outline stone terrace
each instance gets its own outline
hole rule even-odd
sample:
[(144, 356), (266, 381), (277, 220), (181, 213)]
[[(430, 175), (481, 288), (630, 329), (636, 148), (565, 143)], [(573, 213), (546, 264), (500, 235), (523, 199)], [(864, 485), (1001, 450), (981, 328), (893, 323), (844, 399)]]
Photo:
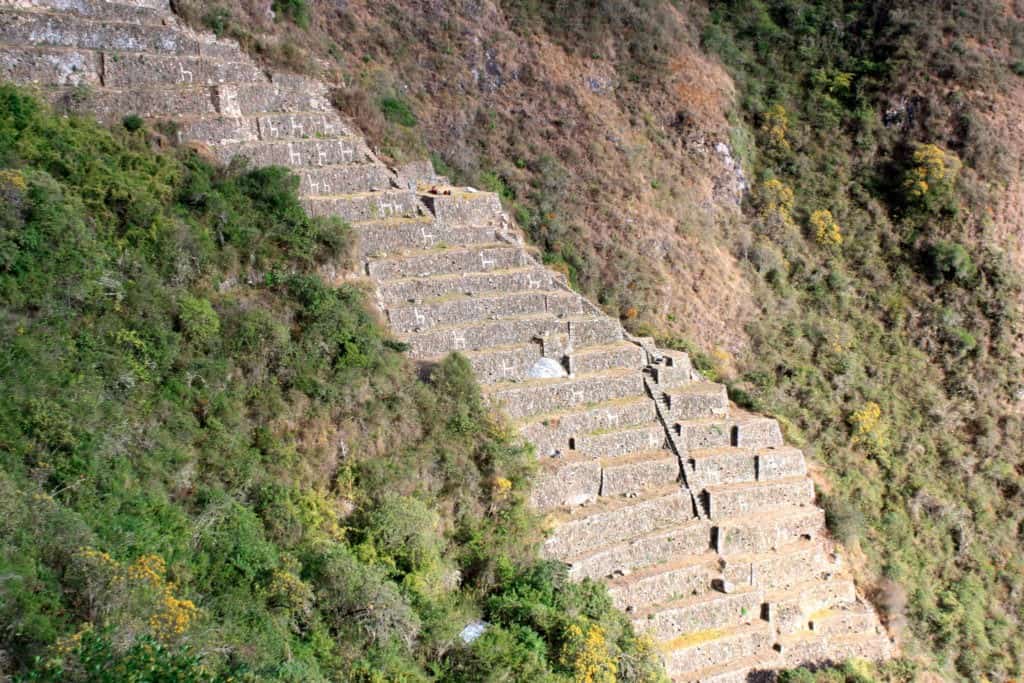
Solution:
[(566, 562), (573, 577), (606, 580), (615, 603), (658, 643), (671, 676), (678, 681), (742, 681), (788, 666), (838, 661), (852, 656), (882, 659), (894, 648), (870, 606), (861, 598), (825, 529), (801, 451), (785, 445), (776, 421), (736, 410), (722, 386), (702, 380), (684, 353), (658, 350), (648, 339), (635, 339), (532, 257), (493, 194), (451, 187), (423, 164), (388, 170), (329, 104), (323, 84), (292, 75), (264, 72), (233, 44), (183, 27), (163, 0), (0, 0), (0, 72), (5, 79), (36, 86), (54, 104), (116, 122), (129, 113), (172, 123), (180, 142), (199, 143), (224, 162), (240, 154), (254, 163), (288, 165), (300, 176), (302, 197), (311, 214), (340, 216), (352, 223), (359, 240), (360, 270), (375, 286), (378, 304), (415, 359), (430, 363), (455, 350), (467, 356), (490, 401), (504, 409), (536, 449), (541, 469), (531, 502), (550, 514), (553, 529), (544, 546), (548, 556)]

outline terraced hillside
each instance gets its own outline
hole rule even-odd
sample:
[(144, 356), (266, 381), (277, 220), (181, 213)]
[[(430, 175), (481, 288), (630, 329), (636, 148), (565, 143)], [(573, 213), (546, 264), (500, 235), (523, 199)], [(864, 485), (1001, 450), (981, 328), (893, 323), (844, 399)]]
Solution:
[(0, 61), (5, 79), (34, 84), (56, 105), (112, 121), (136, 113), (184, 143), (200, 145), (225, 162), (242, 155), (255, 164), (284, 164), (300, 175), (302, 196), (310, 213), (344, 217), (358, 234), (360, 273), (323, 273), (327, 278), (362, 276), (374, 284), (380, 309), (414, 358), (428, 364), (455, 350), (467, 356), (492, 403), (503, 408), (537, 450), (541, 470), (532, 503), (551, 514), (546, 553), (569, 564), (572, 576), (605, 579), (616, 603), (660, 645), (669, 673), (678, 680), (747, 680), (753, 673), (855, 657), (886, 659), (894, 648), (872, 609), (859, 595), (836, 547), (827, 537), (802, 452), (784, 444), (776, 421), (736, 410), (722, 385), (703, 381), (684, 353), (659, 351), (649, 340), (629, 337), (617, 322), (571, 290), (562, 276), (537, 263), (493, 194), (450, 186), (425, 164), (390, 170), (376, 159), (359, 135), (333, 111), (322, 84), (289, 74), (264, 74), (236, 45), (185, 29), (161, 0), (125, 4), (83, 0), (1, 0)]

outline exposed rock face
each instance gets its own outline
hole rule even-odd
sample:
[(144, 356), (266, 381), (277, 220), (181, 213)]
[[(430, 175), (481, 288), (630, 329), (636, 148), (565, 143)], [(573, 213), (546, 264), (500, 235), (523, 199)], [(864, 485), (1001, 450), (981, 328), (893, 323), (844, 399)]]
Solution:
[[(860, 597), (824, 527), (801, 451), (784, 445), (776, 421), (740, 412), (728, 402), (724, 387), (702, 380), (683, 353), (659, 351), (649, 340), (629, 337), (617, 322), (571, 291), (562, 277), (533, 260), (493, 194), (448, 187), (426, 167), (407, 167), (394, 174), (377, 160), (357, 133), (330, 108), (322, 84), (291, 75), (262, 73), (234, 44), (184, 29), (161, 0), (112, 3), (95, 0), (0, 0), (0, 65), (6, 78), (37, 85), (49, 100), (114, 121), (130, 113), (174, 122), (181, 142), (201, 143), (222, 161), (243, 154), (255, 163), (288, 165), (300, 176), (303, 198), (310, 212), (348, 219), (359, 237), (360, 271), (375, 284), (378, 304), (414, 357), (429, 361), (455, 350), (467, 355), (488, 397), (516, 420), (522, 435), (536, 445), (542, 468), (532, 502), (552, 515), (553, 528), (544, 552), (568, 564), (573, 577), (606, 578), (613, 600), (660, 644), (669, 673), (678, 680), (746, 680), (748, 673), (857, 656), (885, 659), (893, 649), (873, 610)], [(501, 78), (501, 70), (485, 61), (486, 78)]]

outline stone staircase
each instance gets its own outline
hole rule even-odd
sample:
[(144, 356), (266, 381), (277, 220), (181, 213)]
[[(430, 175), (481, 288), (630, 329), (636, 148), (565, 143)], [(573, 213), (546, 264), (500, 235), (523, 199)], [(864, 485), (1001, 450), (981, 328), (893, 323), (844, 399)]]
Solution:
[(737, 681), (768, 677), (777, 668), (842, 660), (849, 657), (887, 658), (894, 648), (872, 609), (858, 593), (836, 546), (828, 539), (801, 451), (785, 445), (776, 421), (740, 411), (729, 403), (724, 386), (701, 379), (685, 353), (658, 350), (650, 340), (634, 338), (532, 257), (493, 194), (450, 186), (425, 164), (389, 170), (329, 104), (324, 84), (297, 76), (264, 72), (234, 44), (185, 28), (163, 0), (0, 0), (0, 70), (4, 79), (34, 84), (49, 102), (112, 122), (136, 113), (173, 131), (179, 141), (202, 145), (223, 162), (242, 154), (256, 164), (288, 165), (300, 176), (302, 197), (311, 214), (341, 216), (354, 226), (362, 275), (373, 282), (379, 307), (414, 359), (430, 363), (455, 350), (468, 358), (489, 400), (501, 407), (536, 448), (540, 472), (531, 503), (549, 514), (551, 529), (544, 551), (567, 564), (572, 577), (605, 580), (616, 605), (659, 644), (670, 675), (678, 681)]

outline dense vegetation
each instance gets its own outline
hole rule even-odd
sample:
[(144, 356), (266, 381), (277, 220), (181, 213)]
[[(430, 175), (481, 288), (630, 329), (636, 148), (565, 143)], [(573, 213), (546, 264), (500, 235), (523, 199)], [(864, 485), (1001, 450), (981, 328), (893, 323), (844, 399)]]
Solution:
[(1024, 582), (1021, 423), (1014, 406), (1021, 390), (1019, 323), (1020, 280), (994, 237), (985, 214), (998, 197), (1000, 175), (1019, 172), (1007, 164), (964, 89), (981, 84), (997, 89), (1010, 75), (1012, 55), (968, 44), (1021, 46), (1022, 27), (997, 4), (980, 0), (947, 6), (933, 3), (774, 0), (767, 2), (712, 2), (704, 40), (732, 69), (741, 91), (740, 107), (749, 143), (738, 143), (757, 179), (747, 207), (753, 232), (737, 248), (763, 281), (759, 300), (767, 314), (749, 330), (755, 347), (732, 382), (733, 396), (785, 416), (828, 466), (832, 488), (826, 498), (831, 526), (846, 543), (858, 542), (881, 577), (876, 597), (896, 628), (904, 621), (946, 672), (974, 680), (1019, 676), (1024, 666)]
[[(386, 155), (399, 159), (431, 151), (443, 171), (498, 192), (545, 256), (615, 315), (669, 343), (680, 343), (673, 301), (661, 301), (639, 239), (620, 239), (644, 221), (620, 211), (628, 198), (641, 197), (643, 211), (678, 208), (653, 250), (657, 255), (672, 233), (689, 239), (689, 260), (708, 265), (702, 242), (729, 251), (745, 271), (758, 314), (747, 331), (750, 349), (736, 358), (716, 349), (704, 366), (730, 384), (733, 398), (782, 418), (791, 437), (828, 465), (823, 493), (831, 528), (865, 556), (864, 578), (875, 576), (876, 600), (911, 652), (931, 660), (946, 675), (972, 679), (1018, 677), (1024, 668), (1024, 517), (1019, 328), (1020, 281), (992, 227), (991, 210), (1019, 166), (983, 117), (984, 93), (1007, 93), (1024, 72), (1024, 30), (1010, 4), (986, 0), (946, 3), (816, 0), (714, 0), (705, 4), (655, 0), (506, 0), (484, 14), (477, 3), (454, 3), (443, 12), (395, 0), (375, 5), (370, 21), (316, 2), (309, 44), (343, 73), (340, 101)], [(730, 112), (731, 146), (752, 181), (740, 220), (712, 226), (675, 177), (700, 172), (679, 149), (703, 140), (702, 91), (675, 87), (681, 71), (676, 48), (697, 31), (702, 47), (727, 65), (737, 87), (736, 111)], [(615, 74), (599, 113), (619, 126), (604, 129), (570, 79), (547, 82), (582, 63)], [(238, 5), (224, 0), (234, 33), (280, 63), (290, 56), (274, 53), (273, 31)], [(555, 54), (549, 44), (571, 55), (548, 72), (541, 66)]]
[[(163, 152), (137, 116), (112, 131), (82, 119), (55, 116), (21, 92), (4, 85), (0, 90), (0, 325), (4, 342), (0, 360), (0, 667), (25, 681), (426, 681), (660, 681), (655, 658), (597, 583), (569, 584), (562, 566), (535, 560), (539, 523), (523, 506), (532, 457), (485, 408), (465, 360), (452, 355), (421, 380), (364, 307), (362, 293), (349, 285), (329, 290), (315, 274), (317, 263), (346, 257), (346, 225), (306, 217), (296, 197), (297, 179), (282, 169), (216, 168), (192, 152)], [(478, 618), (490, 625), (472, 645), (464, 645), (458, 633)]]

